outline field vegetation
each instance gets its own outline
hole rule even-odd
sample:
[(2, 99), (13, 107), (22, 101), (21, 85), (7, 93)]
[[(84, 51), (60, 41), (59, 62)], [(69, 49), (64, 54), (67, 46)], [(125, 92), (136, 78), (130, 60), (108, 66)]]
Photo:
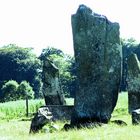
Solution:
[[(131, 117), (128, 113), (128, 104), (127, 93), (120, 93), (116, 108), (115, 109), (112, 115), (112, 119), (110, 120), (117, 120), (119, 119), (125, 121), (127, 124), (127, 126), (119, 126), (113, 123), (106, 124), (101, 127), (92, 128), (88, 129), (89, 128), (83, 128), (79, 130), (75, 129), (71, 130), (67, 132), (63, 130), (61, 130), (63, 127), (65, 123), (70, 123), (65, 121), (63, 122), (55, 122), (54, 125), (57, 126), (57, 129), (52, 129), (52, 131), (48, 131), (49, 125), (45, 126), (42, 131), (37, 134), (33, 135), (29, 135), (30, 124), (31, 122), (30, 118), (32, 118), (32, 113), (37, 111), (35, 110), (37, 110), (39, 106), (44, 105), (44, 100), (30, 100), (29, 103), (29, 111), (31, 114), (28, 118), (24, 115), (26, 114), (25, 109), (25, 101), (15, 101), (11, 102), (3, 103), (0, 104), (0, 124), (1, 122), (0, 129), (0, 140), (94, 140), (126, 140), (124, 139), (131, 140), (139, 140), (140, 136), (139, 129), (140, 131), (140, 126), (133, 126), (131, 123)], [(73, 100), (68, 98), (67, 103), (72, 105), (73, 101)]]

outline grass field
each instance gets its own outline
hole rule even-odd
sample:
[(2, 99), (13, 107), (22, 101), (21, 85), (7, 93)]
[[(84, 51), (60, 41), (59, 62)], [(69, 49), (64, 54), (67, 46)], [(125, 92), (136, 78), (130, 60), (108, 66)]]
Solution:
[[(8, 120), (21, 118), (26, 116), (26, 105), (24, 100), (19, 100), (21, 101), (13, 101), (4, 103), (0, 103), (0, 120)], [(40, 106), (44, 105), (44, 100), (30, 100), (29, 103), (29, 113), (31, 114), (37, 111), (37, 110)]]
[[(0, 103), (0, 120), (6, 120), (17, 119), (21, 118), (26, 117), (26, 104), (24, 100), (20, 100), (18, 101), (13, 101), (4, 103)], [(41, 106), (45, 105), (44, 99), (41, 99), (37, 100), (29, 100), (29, 117), (32, 117), (33, 113), (35, 113), (38, 109)], [(73, 99), (71, 98), (67, 98), (66, 101), (68, 105), (72, 105), (73, 103)]]
[[(89, 129), (85, 128), (78, 130), (77, 129), (71, 130), (67, 132), (60, 129), (64, 126), (64, 122), (58, 122), (56, 123), (59, 128), (58, 130), (53, 132), (54, 133), (46, 132), (41, 132), (37, 134), (33, 135), (29, 135), (30, 121), (21, 121), (25, 116), (25, 111), (24, 101), (11, 102), (3, 104), (0, 104), (0, 140), (126, 140), (124, 139), (131, 140), (139, 140), (140, 138), (140, 126), (133, 126), (131, 123), (131, 117), (128, 113), (127, 105), (127, 93), (124, 93), (119, 95), (119, 99), (116, 107), (112, 115), (112, 120), (120, 119), (124, 121), (129, 125), (125, 126), (118, 126), (115, 124), (109, 123), (108, 125), (104, 125), (101, 127), (93, 128)], [(30, 112), (34, 112), (39, 106), (44, 104), (44, 100), (37, 100), (35, 101), (30, 101)], [(72, 104), (72, 100), (66, 100), (71, 104)], [(15, 113), (15, 118), (13, 114), (13, 113), (14, 111)], [(6, 111), (8, 107), (9, 111)], [(21, 112), (24, 111), (24, 113)], [(20, 114), (20, 116), (17, 115)], [(7, 113), (7, 118), (6, 116)]]

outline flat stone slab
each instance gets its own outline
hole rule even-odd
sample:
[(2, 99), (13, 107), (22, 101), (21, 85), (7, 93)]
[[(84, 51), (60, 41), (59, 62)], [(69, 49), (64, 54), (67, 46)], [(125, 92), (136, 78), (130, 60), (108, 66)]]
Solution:
[(49, 108), (50, 112), (51, 112), (53, 117), (52, 120), (70, 120), (71, 119), (71, 115), (73, 111), (74, 106), (72, 105), (49, 105), (45, 106), (45, 107)]

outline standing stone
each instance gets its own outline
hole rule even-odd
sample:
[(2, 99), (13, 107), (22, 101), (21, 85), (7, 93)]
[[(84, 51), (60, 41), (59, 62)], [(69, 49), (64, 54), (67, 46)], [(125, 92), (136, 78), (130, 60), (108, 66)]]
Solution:
[(122, 67), (122, 76), (121, 85), (121, 89), (122, 91), (126, 91), (127, 89), (127, 85), (128, 87), (127, 82), (128, 70), (128, 66), (127, 62), (128, 58), (130, 55), (130, 54), (135, 53), (136, 54), (139, 61), (140, 61), (140, 44), (135, 44), (131, 43), (133, 44), (128, 43), (124, 43), (122, 49), (123, 60)]
[(133, 110), (132, 113), (132, 123), (133, 125), (137, 125), (140, 124), (140, 109), (135, 109), (137, 110)]
[(64, 97), (62, 93), (61, 87), (59, 81), (59, 70), (49, 59), (45, 59), (47, 60), (44, 60), (43, 69), (43, 93), (45, 100), (46, 105), (64, 105), (65, 103)]
[(128, 60), (128, 80), (127, 78), (128, 86), (128, 97), (129, 113), (130, 113), (134, 110), (140, 108), (140, 64), (139, 62), (136, 54), (132, 53), (129, 57)]
[(80, 5), (78, 9), (76, 14), (72, 15), (72, 26), (73, 34), (74, 48), (77, 70), (78, 88), (75, 99), (75, 107), (72, 117), (71, 121), (71, 125), (75, 125), (81, 123), (93, 122), (95, 121), (100, 122), (107, 123), (111, 117), (111, 114), (116, 104), (118, 96), (118, 92), (120, 83), (121, 75), (121, 50), (119, 34), (119, 24), (110, 22), (106, 17), (92, 12), (92, 10), (84, 5)]

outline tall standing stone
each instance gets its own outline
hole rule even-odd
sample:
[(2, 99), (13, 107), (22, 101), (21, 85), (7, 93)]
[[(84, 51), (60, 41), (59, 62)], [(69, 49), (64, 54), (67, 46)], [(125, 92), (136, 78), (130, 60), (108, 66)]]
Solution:
[(127, 89), (127, 82), (128, 70), (128, 66), (127, 62), (128, 58), (130, 55), (130, 54), (135, 53), (136, 54), (139, 61), (140, 61), (140, 44), (135, 44), (131, 43), (133, 44), (129, 43), (124, 43), (122, 49), (123, 62), (122, 63), (122, 76), (121, 85), (121, 89), (122, 91), (126, 91)]
[(128, 62), (127, 60), (128, 66), (128, 77), (127, 81), (128, 85), (128, 99), (129, 113), (133, 112), (132, 111), (137, 109), (140, 108), (140, 64), (136, 54), (132, 53), (128, 58)]
[(65, 103), (64, 97), (62, 93), (62, 91), (59, 80), (59, 70), (49, 59), (45, 59), (47, 60), (44, 60), (43, 67), (43, 81), (42, 79), (43, 83), (43, 93), (45, 100), (46, 105), (64, 105)]
[(71, 123), (73, 125), (81, 123), (95, 121), (102, 122), (106, 123), (111, 118), (111, 114), (116, 104), (118, 96), (118, 92), (120, 83), (121, 75), (121, 50), (119, 34), (119, 24), (110, 22), (106, 17), (92, 12), (92, 10), (84, 5), (80, 5), (78, 9), (76, 14), (72, 15), (72, 25), (73, 35), (74, 47), (75, 57), (77, 69), (78, 89), (76, 94), (74, 108), (74, 112), (72, 116)]

